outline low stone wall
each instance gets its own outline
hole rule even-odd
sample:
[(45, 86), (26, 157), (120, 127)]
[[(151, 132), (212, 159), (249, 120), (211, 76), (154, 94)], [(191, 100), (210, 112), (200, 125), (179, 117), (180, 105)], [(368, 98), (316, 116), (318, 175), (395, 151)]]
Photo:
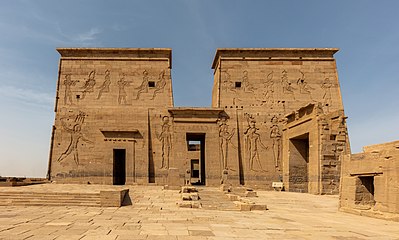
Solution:
[(122, 189), (120, 190), (116, 190), (100, 191), (100, 199), (101, 207), (121, 207), (123, 202), (125, 198), (128, 194), (129, 193), (129, 189)]

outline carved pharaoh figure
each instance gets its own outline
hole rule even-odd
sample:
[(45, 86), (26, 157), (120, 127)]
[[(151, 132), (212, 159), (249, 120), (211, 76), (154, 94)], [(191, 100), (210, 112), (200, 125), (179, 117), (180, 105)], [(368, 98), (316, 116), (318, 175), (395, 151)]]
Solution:
[(70, 141), (69, 145), (65, 151), (65, 152), (61, 154), (57, 161), (61, 162), (66, 158), (72, 153), (73, 153), (74, 160), (77, 166), (78, 164), (79, 166), (78, 145), (79, 141), (82, 140), (89, 143), (93, 143), (93, 142), (86, 138), (81, 132), (81, 127), (83, 123), (85, 118), (85, 114), (81, 111), (76, 117), (72, 127), (69, 127), (67, 123), (65, 121), (65, 117), (60, 119), (63, 129), (70, 133)]
[(311, 93), (312, 92), (310, 91), (315, 89), (308, 85), (305, 79), (305, 74), (301, 71), (300, 70), (301, 76), (297, 81), (297, 85), (299, 86), (300, 93), (303, 94), (307, 94), (311, 97), (309, 98), (312, 99)]
[(149, 80), (148, 73), (145, 69), (143, 72), (143, 80), (140, 86), (134, 89), (138, 89), (138, 91), (136, 96), (136, 100), (140, 99), (139, 98), (141, 93), (146, 93), (148, 92), (148, 88)]
[(94, 69), (93, 71), (90, 72), (88, 78), (82, 88), (84, 89), (82, 93), (82, 99), (84, 99), (85, 98), (87, 93), (90, 93), (94, 91), (94, 87), (96, 83), (95, 76), (96, 73)]
[(151, 99), (154, 99), (157, 93), (162, 93), (166, 85), (165, 74), (165, 70), (163, 70), (159, 75), (158, 80), (155, 85), (155, 89), (153, 95)]
[(295, 100), (294, 90), (296, 89), (291, 86), (291, 83), (288, 78), (288, 74), (286, 70), (283, 70), (282, 73), (281, 82), (284, 95), (285, 94), (291, 94)]
[(230, 132), (229, 133), (226, 117), (221, 117), (219, 121), (219, 142), (220, 160), (222, 168), (223, 169), (228, 169), (228, 150), (229, 142), (233, 147), (235, 146), (231, 143), (231, 139), (235, 132), (235, 128)]
[(100, 89), (98, 94), (97, 99), (100, 99), (103, 93), (108, 93), (110, 91), (109, 87), (111, 83), (110, 76), (110, 71), (108, 70), (106, 70), (105, 73), (104, 81), (100, 87), (98, 88)]
[(227, 71), (226, 69), (224, 72), (224, 77), (225, 75), (223, 82), (224, 88), (226, 92), (229, 90), (233, 92), (236, 92), (234, 83), (235, 82), (231, 81), (231, 76)]
[(126, 100), (127, 94), (125, 90), (125, 87), (130, 85), (131, 81), (127, 81), (125, 80), (125, 76), (123, 73), (120, 79), (117, 83), (119, 88), (118, 103), (121, 104), (126, 104), (127, 102)]
[(162, 130), (158, 137), (158, 140), (161, 141), (162, 147), (162, 158), (161, 169), (168, 169), (169, 167), (169, 158), (171, 146), (171, 134), (170, 129), (169, 118), (168, 116), (164, 116), (162, 119)]
[(265, 91), (264, 89), (263, 98), (263, 102), (270, 106), (273, 106), (274, 104), (274, 91), (275, 93), (274, 86), (273, 75), (273, 71), (267, 75), (266, 80), (264, 83)]
[(242, 81), (243, 85), (244, 92), (249, 92), (253, 93), (254, 92), (254, 88), (253, 87), (250, 83), (248, 79), (248, 71), (244, 70), (243, 73)]
[(323, 104), (326, 109), (326, 112), (329, 112), (329, 107), (330, 107), (332, 103), (331, 92), (331, 88), (333, 85), (330, 81), (328, 77), (327, 76), (321, 85), (321, 87), (324, 91), (323, 98)]
[(79, 81), (75, 81), (71, 80), (71, 74), (67, 74), (65, 75), (65, 79), (63, 83), (63, 84), (65, 87), (64, 104), (68, 104), (68, 100), (69, 102), (69, 104), (73, 104), (72, 99), (72, 94), (71, 87), (77, 85), (75, 84)]
[(272, 124), (270, 132), (270, 138), (272, 139), (273, 153), (275, 165), (276, 169), (280, 167), (281, 147), (281, 137), (282, 137), (279, 126), (278, 125), (278, 119), (275, 115), (271, 120)]
[(247, 116), (248, 126), (247, 130), (244, 132), (245, 140), (245, 148), (247, 153), (250, 171), (256, 171), (254, 168), (253, 164), (254, 160), (258, 163), (260, 170), (264, 171), (263, 170), (260, 160), (259, 156), (258, 147), (259, 144), (262, 148), (267, 149), (267, 147), (263, 145), (261, 141), (260, 134), (257, 133), (256, 122), (252, 117)]

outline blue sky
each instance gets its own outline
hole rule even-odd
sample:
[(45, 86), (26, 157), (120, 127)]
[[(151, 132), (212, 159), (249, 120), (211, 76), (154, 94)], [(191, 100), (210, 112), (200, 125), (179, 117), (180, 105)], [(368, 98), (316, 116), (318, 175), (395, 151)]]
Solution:
[(324, 1), (317, 0), (289, 1), (254, 0), (248, 1), (224, 0), (176, 0), (172, 1), (158, 0), (137, 1), (73, 0), (64, 1), (42, 0), (29, 1), (5, 0), (1, 2), (0, 13), (0, 176), (27, 176), (44, 177), (47, 168), (51, 128), (54, 118), (53, 112), (59, 55), (54, 48), (61, 47), (165, 47), (173, 49), (173, 62), (172, 75), (175, 106), (210, 106), (213, 77), (211, 66), (216, 48), (243, 47), (263, 48), (288, 47), (336, 47), (341, 49), (336, 55), (339, 76), (351, 142), (352, 152), (360, 152), (363, 145), (399, 140), (399, 113), (398, 109), (399, 95), (399, 13), (399, 1), (344, 0)]

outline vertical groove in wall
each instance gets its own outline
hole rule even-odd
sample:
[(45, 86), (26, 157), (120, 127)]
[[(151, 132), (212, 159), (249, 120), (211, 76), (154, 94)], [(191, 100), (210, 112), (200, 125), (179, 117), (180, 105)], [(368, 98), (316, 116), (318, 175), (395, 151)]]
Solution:
[(245, 183), (244, 178), (245, 180), (243, 168), (242, 156), (240, 136), (240, 133), (238, 113), (239, 109), (237, 109), (236, 112), (237, 130), (237, 145), (238, 151), (239, 175), (239, 179), (240, 185), (244, 185)]
[(155, 176), (154, 161), (153, 157), (152, 140), (150, 122), (150, 110), (152, 109), (148, 109), (148, 122), (147, 120), (148, 128), (148, 167), (148, 174), (149, 180), (148, 178), (149, 183), (155, 183)]

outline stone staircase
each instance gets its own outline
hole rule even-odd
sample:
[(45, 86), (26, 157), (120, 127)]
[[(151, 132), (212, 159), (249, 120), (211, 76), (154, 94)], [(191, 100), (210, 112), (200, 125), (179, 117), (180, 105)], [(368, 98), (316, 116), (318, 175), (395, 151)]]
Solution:
[(99, 207), (101, 204), (100, 193), (81, 193), (59, 192), (26, 192), (6, 191), (2, 191), (0, 194), (0, 206), (64, 206), (82, 206)]
[(232, 201), (230, 201), (228, 197), (222, 192), (219, 189), (215, 188), (208, 187), (204, 187), (202, 188), (198, 188), (199, 192), (200, 199), (202, 206), (203, 209), (213, 210), (232, 211), (238, 211), (240, 208)]

